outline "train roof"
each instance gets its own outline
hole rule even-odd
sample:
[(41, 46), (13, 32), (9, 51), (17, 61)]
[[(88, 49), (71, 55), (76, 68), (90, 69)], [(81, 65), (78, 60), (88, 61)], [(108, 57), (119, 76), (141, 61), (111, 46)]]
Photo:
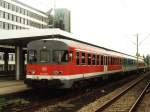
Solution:
[[(59, 37), (53, 37), (55, 38), (47, 39), (41, 39), (44, 40), (54, 40), (61, 41), (65, 43), (69, 46), (71, 47), (75, 47), (77, 50), (86, 50), (87, 53), (87, 51), (91, 51), (91, 50), (96, 53), (100, 52), (104, 54), (105, 55), (112, 55), (122, 57), (133, 59), (137, 59), (135, 58), (137, 57), (130, 55), (120, 52), (113, 50), (103, 47), (99, 46), (89, 43), (85, 42), (75, 39), (70, 38), (68, 39), (69, 38)], [(86, 49), (88, 48), (90, 47), (90, 49)]]

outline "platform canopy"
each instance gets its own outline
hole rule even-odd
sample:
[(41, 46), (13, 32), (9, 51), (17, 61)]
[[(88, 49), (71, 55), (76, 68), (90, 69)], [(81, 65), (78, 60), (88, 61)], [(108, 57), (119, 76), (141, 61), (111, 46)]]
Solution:
[(24, 47), (26, 46), (28, 42), (35, 40), (42, 39), (54, 38), (56, 36), (58, 37), (73, 38), (73, 34), (67, 32), (59, 29), (27, 29), (23, 30), (0, 30), (0, 45), (4, 45), (13, 46), (19, 45)]

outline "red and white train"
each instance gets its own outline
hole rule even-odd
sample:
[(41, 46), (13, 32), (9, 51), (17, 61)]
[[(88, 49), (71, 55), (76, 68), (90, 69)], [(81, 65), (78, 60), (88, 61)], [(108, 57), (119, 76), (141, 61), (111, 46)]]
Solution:
[[(45, 86), (64, 88), (70, 88), (76, 83), (83, 80), (95, 78), (100, 77), (104, 77), (109, 74), (121, 72), (132, 71), (137, 69), (137, 64), (136, 57), (108, 49), (94, 45), (88, 43), (73, 39), (69, 39), (56, 37), (55, 38), (39, 40), (33, 41), (29, 43), (27, 47), (28, 49), (28, 54), (27, 73), (25, 82), (27, 85), (32, 87)], [(145, 67), (143, 59), (139, 59), (138, 64), (138, 69), (142, 69)]]

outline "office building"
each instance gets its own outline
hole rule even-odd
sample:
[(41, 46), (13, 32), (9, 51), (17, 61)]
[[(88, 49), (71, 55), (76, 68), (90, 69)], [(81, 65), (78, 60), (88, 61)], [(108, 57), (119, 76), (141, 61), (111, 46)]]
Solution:
[(9, 30), (10, 29), (21, 29), (38, 28), (48, 28), (47, 19), (48, 21), (48, 16), (47, 14), (43, 12), (33, 8), (16, 0), (0, 0), (0, 28), (3, 29)]
[(62, 8), (57, 8), (59, 9), (55, 9), (55, 13), (54, 20), (55, 18), (54, 24), (55, 22), (55, 28), (59, 28), (66, 31), (70, 32), (71, 28), (70, 27), (70, 11), (68, 9)]
[[(69, 32), (70, 32), (70, 11), (66, 9), (56, 9), (55, 12), (55, 17), (54, 17), (50, 14), (51, 10), (50, 9), (49, 14), (36, 9), (21, 2), (16, 0), (0, 0), (0, 29), (7, 30), (17, 30), (26, 29), (39, 28), (43, 29), (44, 28), (53, 28), (53, 19), (55, 18), (54, 24), (55, 22), (55, 28), (60, 28)], [(15, 53), (9, 53), (8, 68), (8, 70), (13, 71), (15, 70)], [(4, 53), (2, 52), (0, 52), (0, 71), (3, 71), (4, 69)], [(26, 62), (27, 58), (26, 60), (25, 58), (25, 64)], [(27, 57), (26, 55), (25, 57)]]

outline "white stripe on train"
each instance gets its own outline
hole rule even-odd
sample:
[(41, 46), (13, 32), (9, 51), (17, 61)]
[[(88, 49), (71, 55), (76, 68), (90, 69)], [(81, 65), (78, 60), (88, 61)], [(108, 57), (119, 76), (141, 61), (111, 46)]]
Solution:
[[(67, 80), (74, 79), (89, 78), (103, 75), (104, 74), (108, 74), (113, 73), (122, 72), (122, 70), (115, 70), (113, 71), (101, 72), (87, 73), (83, 74), (69, 75), (28, 75), (27, 73), (26, 78), (29, 79), (34, 79), (38, 80), (45, 79), (51, 80), (54, 79)], [(130, 71), (135, 70), (135, 68), (133, 68), (131, 69), (126, 71)]]

